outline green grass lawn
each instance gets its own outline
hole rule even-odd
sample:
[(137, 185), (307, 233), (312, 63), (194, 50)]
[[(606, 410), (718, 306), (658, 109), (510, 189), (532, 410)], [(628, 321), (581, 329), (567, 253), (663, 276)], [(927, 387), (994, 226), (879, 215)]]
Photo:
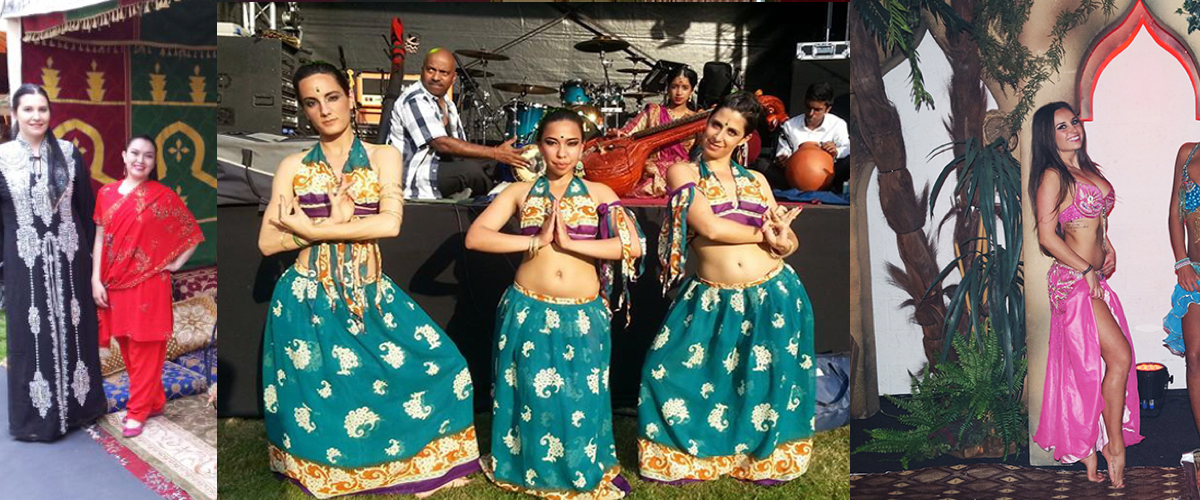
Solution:
[[(717, 481), (675, 487), (642, 481), (637, 477), (636, 418), (619, 416), (614, 419), (618, 457), (623, 469), (622, 474), (633, 486), (629, 499), (849, 499), (849, 426), (817, 435), (812, 462), (806, 474), (799, 479), (774, 487), (763, 487), (728, 478)], [(267, 442), (262, 420), (228, 419), (218, 421), (218, 470), (220, 499), (272, 499), (312, 500), (297, 487), (277, 479), (270, 473), (266, 453)], [(532, 497), (504, 491), (488, 482), (482, 473), (470, 475), (471, 483), (463, 487), (440, 491), (429, 498), (445, 500), (492, 498), (520, 499)], [(475, 416), (481, 451), (490, 449), (490, 413)], [(413, 497), (397, 495), (354, 495), (343, 498), (374, 500)]]

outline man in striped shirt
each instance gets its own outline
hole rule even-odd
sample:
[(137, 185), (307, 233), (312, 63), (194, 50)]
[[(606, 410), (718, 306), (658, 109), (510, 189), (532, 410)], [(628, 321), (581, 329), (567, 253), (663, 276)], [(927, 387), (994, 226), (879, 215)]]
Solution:
[(452, 54), (442, 47), (430, 50), (423, 63), (420, 81), (409, 86), (398, 98), (393, 110), (389, 143), (401, 151), (405, 163), (403, 177), (405, 198), (410, 199), (434, 199), (451, 197), (478, 196), (487, 195), (493, 184), (490, 173), (496, 161), (528, 169), (529, 164), (512, 145), (513, 139), (495, 147), (474, 144), (466, 141), (457, 108), (452, 100), (446, 99), (446, 94), (454, 83), (456, 62)]

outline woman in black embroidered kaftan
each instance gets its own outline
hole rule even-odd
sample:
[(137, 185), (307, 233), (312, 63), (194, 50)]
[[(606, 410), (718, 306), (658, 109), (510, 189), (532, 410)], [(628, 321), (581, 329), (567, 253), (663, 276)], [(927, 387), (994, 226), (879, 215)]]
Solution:
[(94, 205), (90, 176), (76, 148), (68, 141), (57, 140), (49, 129), (49, 102), (44, 89), (28, 83), (13, 93), (14, 140), (0, 146), (0, 233), (2, 239), (4, 295), (7, 325), (7, 365), (9, 432), (18, 440), (47, 441), (62, 437), (69, 428), (86, 424), (103, 415), (108, 407), (101, 383), (96, 316), (90, 285), (91, 260), (87, 243), (93, 240), (92, 212)]

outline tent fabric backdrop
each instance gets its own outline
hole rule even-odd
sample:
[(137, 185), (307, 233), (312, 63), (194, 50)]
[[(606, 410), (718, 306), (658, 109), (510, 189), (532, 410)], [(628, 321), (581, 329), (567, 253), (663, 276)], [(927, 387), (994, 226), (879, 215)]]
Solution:
[[(179, 193), (198, 221), (206, 238), (186, 267), (215, 264), (216, 199), (215, 108), (216, 58), (215, 33), (207, 29), (208, 44), (192, 27), (214, 25), (216, 12), (206, 12), (203, 0), (173, 3), (171, 8), (128, 19), (99, 30), (30, 43), (23, 45), (22, 80), (44, 86), (51, 99), (53, 132), (59, 137), (77, 144), (90, 170), (94, 189), (123, 177), (123, 163), (120, 154), (128, 137), (145, 134), (156, 140), (159, 181)], [(179, 33), (173, 44), (168, 33)]]

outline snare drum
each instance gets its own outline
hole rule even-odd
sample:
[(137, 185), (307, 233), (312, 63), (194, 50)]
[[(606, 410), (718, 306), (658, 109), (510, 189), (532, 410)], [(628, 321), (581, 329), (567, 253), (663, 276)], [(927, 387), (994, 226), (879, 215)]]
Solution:
[(560, 89), (560, 96), (565, 106), (584, 105), (590, 104), (592, 100), (591, 95), (591, 86), (586, 80), (580, 79), (572, 79), (561, 84)]
[(537, 125), (546, 112), (546, 106), (540, 104), (517, 101), (504, 106), (506, 119), (505, 139), (516, 138), (517, 145), (533, 143)]

